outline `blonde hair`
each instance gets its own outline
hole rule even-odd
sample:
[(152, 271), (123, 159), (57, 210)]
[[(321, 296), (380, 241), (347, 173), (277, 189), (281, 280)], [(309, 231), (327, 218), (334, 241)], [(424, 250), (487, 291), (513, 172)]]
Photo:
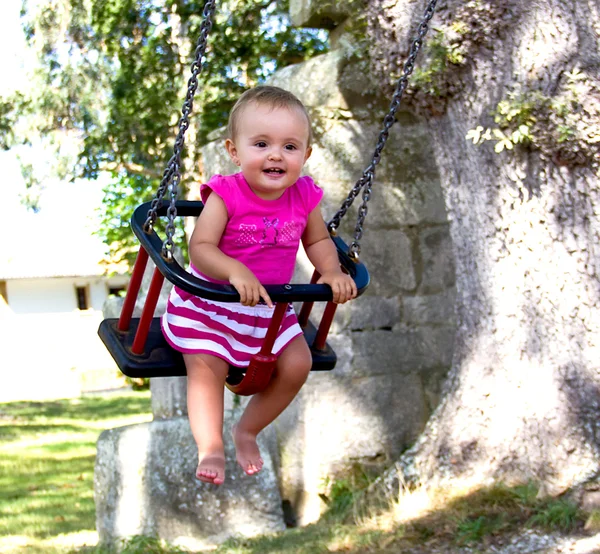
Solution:
[(310, 146), (313, 138), (310, 118), (306, 109), (302, 102), (292, 93), (284, 89), (275, 86), (261, 85), (246, 91), (240, 96), (234, 105), (230, 113), (227, 128), (227, 138), (233, 140), (237, 132), (239, 118), (245, 107), (252, 103), (268, 106), (272, 108), (276, 108), (299, 109), (306, 117), (308, 129), (308, 146)]

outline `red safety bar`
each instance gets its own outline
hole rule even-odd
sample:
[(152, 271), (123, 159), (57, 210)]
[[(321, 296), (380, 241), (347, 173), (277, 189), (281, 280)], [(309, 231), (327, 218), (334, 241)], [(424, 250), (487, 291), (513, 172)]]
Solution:
[(157, 268), (155, 268), (152, 279), (144, 305), (137, 330), (131, 350), (135, 354), (139, 355), (143, 354), (148, 334), (163, 283), (164, 277)]
[[(261, 349), (252, 359), (241, 380), (236, 381), (242, 374), (241, 368), (236, 378), (235, 372), (230, 374), (231, 382), (227, 382), (227, 387), (238, 395), (252, 395), (265, 389), (269, 384), (276, 364), (277, 358), (272, 351), (279, 330), (290, 302), (277, 302)], [(155, 268), (130, 351), (134, 355), (144, 357), (146, 344), (163, 283), (165, 278), (159, 269)], [(119, 333), (127, 333), (131, 325), (132, 317), (149, 257), (148, 251), (142, 245), (137, 256), (117, 327)], [(326, 340), (337, 306), (332, 301), (328, 302), (311, 346), (313, 350), (325, 351), (326, 347)], [(304, 301), (298, 317), (301, 327), (306, 328), (308, 319), (314, 305), (314, 301)], [(310, 283), (316, 284), (320, 276), (315, 270)]]
[(142, 247), (140, 247), (134, 266), (119, 320), (118, 325), (119, 331), (126, 332), (129, 328), (131, 321), (133, 312), (142, 281), (143, 276), (149, 257), (147, 251)]
[(242, 380), (239, 384), (233, 385), (228, 383), (227, 385), (230, 390), (236, 394), (241, 395), (251, 395), (266, 389), (271, 379), (276, 363), (278, 357), (271, 353), (284, 316), (289, 304), (285, 302), (280, 302), (275, 305), (275, 309), (264, 340), (261, 350), (257, 354), (253, 356)]

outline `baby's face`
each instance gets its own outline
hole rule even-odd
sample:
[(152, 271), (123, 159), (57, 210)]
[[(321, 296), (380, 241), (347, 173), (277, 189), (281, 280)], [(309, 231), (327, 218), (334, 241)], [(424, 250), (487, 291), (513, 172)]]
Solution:
[(280, 197), (286, 189), (293, 185), (299, 178), (304, 164), (310, 155), (308, 119), (301, 110), (294, 108), (277, 108), (250, 102), (239, 115), (236, 136), (226, 142), (227, 149), (232, 159), (240, 168), (249, 185), (260, 198), (272, 200)]

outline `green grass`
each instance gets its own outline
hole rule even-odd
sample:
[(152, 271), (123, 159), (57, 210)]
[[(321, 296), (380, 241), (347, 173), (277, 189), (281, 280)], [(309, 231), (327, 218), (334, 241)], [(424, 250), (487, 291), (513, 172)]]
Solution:
[[(435, 510), (417, 515), (409, 521), (390, 523), (390, 517), (377, 518), (373, 515), (359, 519), (352, 519), (353, 507), (347, 500), (350, 494), (357, 498), (361, 491), (349, 489), (349, 482), (356, 482), (353, 476), (331, 489), (330, 510), (319, 522), (300, 529), (292, 529), (280, 534), (245, 539), (237, 538), (230, 539), (211, 552), (215, 554), (322, 554), (336, 552), (351, 554), (400, 554), (420, 548), (419, 552), (433, 551), (452, 552), (467, 545), (474, 554), (489, 552), (489, 546), (502, 535), (517, 533), (529, 528), (552, 532), (574, 533), (582, 530), (585, 516), (574, 504), (564, 499), (541, 499), (537, 497), (538, 488), (534, 483), (509, 488), (501, 484), (463, 494), (445, 497), (446, 492), (434, 493)], [(136, 537), (125, 543), (122, 554), (179, 554), (187, 551), (172, 547), (157, 539)], [(88, 549), (87, 554), (107, 554), (106, 549)]]
[[(93, 474), (97, 437), (103, 429), (151, 420), (149, 392), (106, 397), (95, 397), (47, 402), (17, 402), (0, 404), (0, 553), (5, 554), (110, 554), (108, 549), (96, 546)], [(232, 538), (210, 552), (217, 554), (316, 554), (335, 552), (351, 554), (399, 554), (418, 547), (430, 551), (442, 547), (447, 553), (467, 545), (475, 552), (485, 552), (500, 536), (534, 528), (550, 532), (572, 533), (582, 531), (587, 516), (566, 498), (550, 499), (538, 498), (538, 487), (533, 483), (512, 487), (501, 484), (473, 491), (406, 491), (382, 510), (362, 505), (363, 489), (373, 480), (355, 466), (345, 478), (329, 484), (325, 499), (329, 511), (315, 524), (274, 535), (248, 539)], [(133, 537), (122, 545), (121, 554), (180, 554), (187, 551), (151, 537)], [(430, 498), (429, 510), (412, 509), (423, 493)], [(600, 516), (588, 517), (588, 527), (599, 527)]]
[(103, 397), (91, 397), (45, 402), (22, 402), (0, 403), (0, 551), (7, 553), (12, 546), (27, 542), (28, 546), (14, 547), (15, 552), (51, 552), (46, 540), (57, 536), (86, 532), (92, 537), (95, 532), (95, 510), (93, 496), (93, 475), (97, 438), (102, 430), (143, 421), (151, 420), (149, 392)]

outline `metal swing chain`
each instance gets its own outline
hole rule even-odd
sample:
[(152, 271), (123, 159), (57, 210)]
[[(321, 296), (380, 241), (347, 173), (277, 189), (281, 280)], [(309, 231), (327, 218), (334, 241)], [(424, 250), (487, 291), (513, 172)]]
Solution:
[(178, 191), (178, 186), (181, 180), (181, 156), (185, 140), (185, 133), (190, 126), (189, 117), (193, 108), (194, 95), (198, 87), (198, 77), (205, 65), (204, 60), (208, 36), (213, 24), (212, 20), (215, 9), (216, 0), (207, 0), (203, 12), (203, 20), (193, 62), (191, 66), (192, 74), (188, 81), (186, 97), (181, 110), (182, 114), (179, 120), (179, 130), (174, 145), (173, 153), (163, 174), (160, 185), (154, 198), (151, 203), (144, 226), (146, 233), (151, 231), (157, 219), (157, 211), (161, 207), (163, 198), (168, 189), (171, 202), (167, 211), (168, 222), (166, 226), (166, 236), (161, 253), (162, 257), (168, 262), (172, 261), (173, 257), (175, 225), (174, 221), (177, 214), (176, 203)]
[(371, 195), (376, 166), (380, 162), (381, 153), (389, 136), (389, 131), (395, 120), (395, 116), (403, 94), (407, 87), (408, 78), (413, 71), (416, 58), (421, 47), (423, 40), (429, 29), (428, 25), (434, 14), (437, 0), (430, 0), (417, 31), (417, 35), (412, 43), (407, 60), (404, 65), (402, 74), (397, 83), (388, 114), (384, 117), (382, 130), (379, 135), (377, 144), (370, 163), (361, 176), (338, 211), (328, 224), (329, 231), (334, 234), (342, 219), (360, 191), (363, 187), (362, 202), (358, 210), (358, 215), (355, 230), (354, 239), (349, 248), (349, 256), (357, 261), (360, 254), (360, 243), (363, 233), (363, 226), (368, 210), (367, 204)]

